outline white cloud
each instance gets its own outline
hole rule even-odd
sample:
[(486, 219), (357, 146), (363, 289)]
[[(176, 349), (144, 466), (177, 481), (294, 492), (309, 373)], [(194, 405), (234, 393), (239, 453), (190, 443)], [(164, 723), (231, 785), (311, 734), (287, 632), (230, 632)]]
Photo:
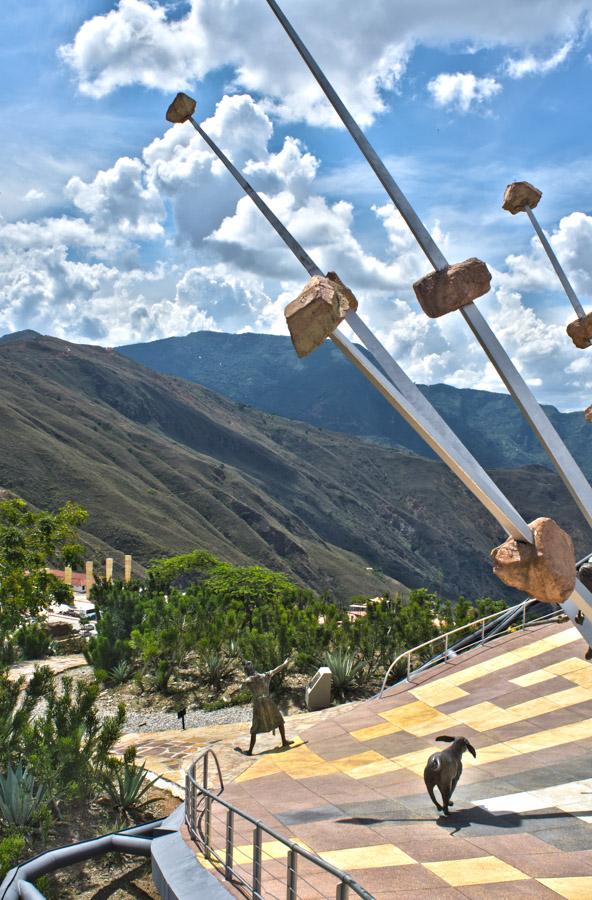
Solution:
[[(284, 119), (319, 125), (335, 125), (336, 117), (264, 0), (192, 0), (188, 13), (176, 18), (165, 4), (150, 0), (121, 0), (114, 10), (85, 21), (71, 43), (61, 48), (61, 57), (74, 70), (81, 92), (99, 98), (121, 86), (139, 84), (169, 92), (192, 87), (209, 72), (227, 65), (233, 70), (236, 88), (265, 96), (268, 110)], [(493, 16), (489, 0), (441, 2), (437, 0), (349, 3), (345, 21), (342, 0), (284, 0), (285, 11), (362, 125), (367, 126), (385, 109), (385, 94), (398, 86), (416, 45), (439, 46), (462, 43), (472, 50), (482, 47), (530, 48), (551, 40), (571, 41), (590, 21), (591, 0), (520, 0), (498, 0)]]
[(546, 74), (554, 70), (566, 60), (574, 46), (574, 40), (568, 40), (552, 55), (545, 58), (536, 56), (529, 54), (521, 58), (515, 59), (508, 59), (506, 62), (506, 72), (511, 78), (518, 79), (531, 74)]
[(494, 78), (486, 77), (480, 78), (470, 72), (458, 73), (440, 73), (426, 85), (437, 106), (446, 107), (454, 107), (464, 113), (468, 112), (473, 106), (477, 106), (492, 98), (502, 90), (501, 86)]
[(37, 201), (42, 199), (46, 196), (44, 191), (41, 191), (35, 188), (30, 188), (26, 193), (23, 198), (26, 201)]

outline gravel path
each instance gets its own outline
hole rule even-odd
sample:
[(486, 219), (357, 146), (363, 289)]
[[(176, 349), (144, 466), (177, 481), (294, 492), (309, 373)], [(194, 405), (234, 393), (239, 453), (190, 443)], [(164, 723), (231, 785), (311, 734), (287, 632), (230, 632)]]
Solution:
[[(139, 732), (155, 732), (169, 730), (181, 730), (181, 724), (176, 712), (158, 711), (128, 711), (122, 733)], [(251, 714), (251, 704), (235, 706), (209, 712), (197, 709), (189, 709), (185, 719), (186, 728), (203, 727), (203, 726), (244, 722), (250, 724)], [(109, 710), (104, 710), (107, 715)]]

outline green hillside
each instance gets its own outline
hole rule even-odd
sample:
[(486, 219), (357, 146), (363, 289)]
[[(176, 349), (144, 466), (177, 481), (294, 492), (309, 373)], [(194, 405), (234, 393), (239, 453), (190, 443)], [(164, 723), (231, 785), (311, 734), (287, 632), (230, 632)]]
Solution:
[[(140, 561), (201, 546), (233, 564), (254, 562), (289, 573), (302, 584), (346, 598), (355, 593), (426, 585), (450, 597), (491, 595), (519, 599), (519, 595), (501, 585), (491, 574), (488, 551), (504, 537), (497, 525), (439, 462), (242, 407), (201, 387), (151, 371), (113, 351), (28, 335), (27, 339), (2, 342), (0, 349), (0, 484), (40, 506), (56, 506), (71, 498), (89, 509), (88, 533), (102, 546), (132, 553)], [(554, 473), (537, 467), (498, 472), (495, 477), (528, 519), (543, 514), (553, 515), (574, 537), (579, 551), (589, 550), (586, 526)]]
[[(160, 372), (178, 375), (215, 390), (234, 400), (283, 416), (395, 447), (403, 447), (430, 458), (434, 455), (406, 423), (346, 360), (335, 346), (328, 341), (307, 358), (298, 360), (288, 337), (252, 334), (235, 335), (210, 332), (197, 332), (190, 335), (117, 348), (120, 353)], [(509, 395), (438, 385), (422, 386), (424, 393), (485, 468), (512, 467), (532, 464), (549, 465), (546, 455)], [(546, 407), (547, 414), (588, 476), (592, 478), (592, 444), (590, 427), (581, 413), (562, 413), (552, 407)]]

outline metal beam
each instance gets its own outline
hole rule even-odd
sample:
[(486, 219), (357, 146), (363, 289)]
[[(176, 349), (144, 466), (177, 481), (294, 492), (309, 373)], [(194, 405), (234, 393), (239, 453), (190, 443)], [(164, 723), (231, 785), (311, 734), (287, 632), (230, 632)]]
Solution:
[[(481, 466), (376, 337), (355, 312), (349, 312), (347, 322), (382, 367), (388, 380), (339, 332), (334, 332), (331, 339), (381, 392), (392, 405), (492, 514), (509, 535), (532, 543), (532, 534), (527, 524)], [(295, 256), (311, 276), (322, 275), (322, 271), (296, 239), (281, 222), (266, 203), (212, 139), (191, 116), (189, 121), (255, 204)]]
[(566, 294), (579, 318), (584, 318), (586, 314), (575, 292), (544, 233), (532, 209), (527, 205), (525, 210), (542, 245), (563, 287)]
[[(462, 314), (550, 458), (588, 523), (592, 528), (592, 490), (578, 466), (512, 362), (473, 303), (460, 309)], [(312, 55), (275, 0), (265, 0), (286, 32), (333, 107), (411, 230), (423, 251), (435, 269), (439, 270), (447, 268), (447, 261), (383, 162), (358, 125)]]

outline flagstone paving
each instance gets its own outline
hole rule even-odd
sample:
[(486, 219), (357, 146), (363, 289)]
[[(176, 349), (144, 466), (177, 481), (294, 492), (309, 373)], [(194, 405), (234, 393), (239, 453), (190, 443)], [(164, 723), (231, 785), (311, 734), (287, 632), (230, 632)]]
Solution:
[[(287, 733), (296, 741), (288, 751), (280, 751), (273, 735), (259, 738), (252, 759), (237, 753), (234, 747), (248, 741), (248, 725), (222, 727), (214, 737), (208, 729), (141, 737), (155, 764), (164, 758), (177, 774), (212, 738), (226, 781), (224, 799), (352, 875), (374, 898), (458, 898), (563, 897), (578, 900), (592, 896), (592, 666), (583, 659), (586, 647), (573, 626), (555, 624), (505, 636), (392, 689), (386, 697), (287, 719)], [(439, 814), (427, 796), (421, 775), (429, 754), (443, 745), (434, 742), (441, 733), (467, 736), (477, 751), (477, 759), (464, 755), (464, 771), (449, 818)], [(270, 838), (263, 843), (263, 897), (286, 897), (287, 849)], [(335, 878), (301, 859), (298, 892), (299, 898), (335, 897)], [(252, 825), (235, 819), (236, 839), (235, 869), (250, 881), (252, 862)], [(213, 804), (212, 844), (224, 860), (225, 810)], [(237, 889), (224, 881), (230, 894), (237, 895)]]

